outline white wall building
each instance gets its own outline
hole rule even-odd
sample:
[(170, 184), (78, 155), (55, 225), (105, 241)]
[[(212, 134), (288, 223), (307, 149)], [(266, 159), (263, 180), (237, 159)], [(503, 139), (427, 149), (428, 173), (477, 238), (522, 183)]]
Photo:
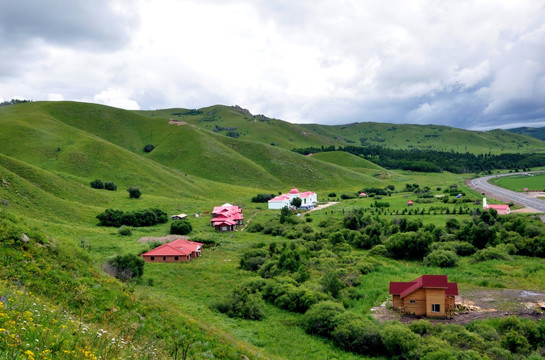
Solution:
[(313, 192), (309, 191), (301, 193), (295, 188), (292, 188), (289, 193), (280, 195), (268, 201), (268, 209), (281, 209), (284, 207), (291, 207), (291, 201), (295, 198), (301, 198), (301, 208), (308, 209), (312, 209), (317, 202), (317, 194)]

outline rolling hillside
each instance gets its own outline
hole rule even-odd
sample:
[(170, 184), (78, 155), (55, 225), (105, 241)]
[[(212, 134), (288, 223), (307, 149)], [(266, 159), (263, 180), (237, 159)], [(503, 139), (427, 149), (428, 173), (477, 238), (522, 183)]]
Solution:
[(505, 130), (516, 134), (523, 135), (535, 138), (540, 140), (545, 141), (545, 127), (536, 128), (530, 127), (521, 127), (517, 128), (507, 129)]
[(464, 130), (446, 126), (428, 125), (391, 124), (367, 122), (342, 125), (294, 124), (260, 115), (252, 115), (249, 111), (236, 106), (231, 107), (216, 105), (196, 110), (182, 109), (168, 109), (153, 111), (142, 111), (137, 113), (154, 118), (161, 118), (182, 121), (195, 126), (222, 134), (273, 145), (287, 149), (324, 146), (369, 145), (376, 145), (398, 149), (427, 149), (447, 151), (482, 153), (516, 153), (545, 152), (545, 143), (526, 136), (520, 136), (504, 130), (494, 130), (485, 132)]

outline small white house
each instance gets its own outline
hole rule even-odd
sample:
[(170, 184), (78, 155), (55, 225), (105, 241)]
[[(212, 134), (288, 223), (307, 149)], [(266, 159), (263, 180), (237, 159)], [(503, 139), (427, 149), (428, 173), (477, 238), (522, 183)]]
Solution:
[(295, 188), (292, 188), (289, 193), (280, 195), (268, 201), (268, 209), (281, 209), (284, 207), (291, 207), (291, 201), (295, 198), (301, 198), (301, 208), (306, 209), (312, 209), (317, 202), (317, 194), (313, 192), (309, 191), (301, 193)]

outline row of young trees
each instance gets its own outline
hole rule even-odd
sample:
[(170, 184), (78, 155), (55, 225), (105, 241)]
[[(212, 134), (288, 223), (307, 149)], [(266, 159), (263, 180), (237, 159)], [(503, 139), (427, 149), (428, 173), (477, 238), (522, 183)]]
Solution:
[(152, 226), (158, 224), (168, 222), (168, 215), (162, 210), (155, 208), (127, 212), (121, 211), (123, 210), (108, 209), (96, 216), (99, 221), (99, 226), (115, 227), (119, 227), (123, 225), (127, 226), (136, 227)]
[(359, 156), (388, 169), (400, 169), (421, 172), (438, 172), (447, 171), (455, 173), (475, 173), (500, 169), (527, 169), (540, 166), (545, 166), (545, 154), (510, 153), (500, 154), (473, 154), (468, 152), (464, 153), (433, 150), (414, 149), (408, 150), (400, 150), (377, 146), (350, 146), (340, 147), (331, 146), (329, 147), (317, 147), (297, 148), (292, 151), (306, 155), (312, 153), (335, 151), (344, 151)]

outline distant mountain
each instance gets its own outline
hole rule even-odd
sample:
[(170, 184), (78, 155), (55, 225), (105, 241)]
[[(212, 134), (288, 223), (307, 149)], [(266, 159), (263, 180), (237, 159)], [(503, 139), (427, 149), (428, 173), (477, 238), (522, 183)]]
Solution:
[(516, 134), (523, 135), (539, 139), (545, 141), (545, 127), (536, 128), (530, 127), (520, 127), (516, 128), (508, 129), (505, 130)]

